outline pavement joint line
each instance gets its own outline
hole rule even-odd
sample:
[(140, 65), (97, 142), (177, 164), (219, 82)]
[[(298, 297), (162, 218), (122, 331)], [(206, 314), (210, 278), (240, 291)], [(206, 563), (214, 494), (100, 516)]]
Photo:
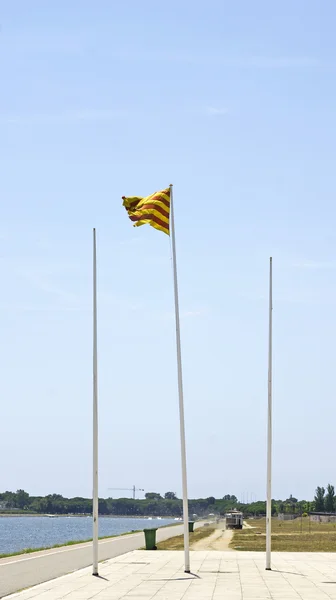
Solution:
[[(99, 582), (92, 578), (90, 566), (85, 568), (40, 584), (27, 590), (7, 596), (2, 600), (100, 600), (142, 600), (220, 600), (224, 598), (231, 600), (257, 600), (336, 600), (336, 589), (326, 583), (336, 583), (336, 554), (311, 554), (273, 553), (274, 571), (265, 572), (265, 556), (261, 553), (228, 553), (224, 551), (195, 551), (191, 553), (192, 572), (199, 576), (189, 579), (183, 572), (183, 551), (166, 551), (150, 552), (135, 550), (118, 557), (108, 559), (104, 567), (105, 580)], [(232, 574), (232, 568), (238, 569)]]
[[(3, 597), (6, 598), (14, 598), (19, 596), (30, 590), (31, 591), (38, 589), (41, 589), (45, 591), (49, 591), (49, 584), (52, 588), (52, 584), (57, 581), (67, 578), (70, 579), (76, 575), (79, 577), (81, 576), (81, 572), (85, 571), (90, 567), (84, 567), (73, 572), (69, 573), (63, 575), (27, 588), (18, 592), (15, 592)], [(86, 587), (86, 583), (85, 585), (81, 587)], [(82, 574), (85, 575), (85, 573)]]

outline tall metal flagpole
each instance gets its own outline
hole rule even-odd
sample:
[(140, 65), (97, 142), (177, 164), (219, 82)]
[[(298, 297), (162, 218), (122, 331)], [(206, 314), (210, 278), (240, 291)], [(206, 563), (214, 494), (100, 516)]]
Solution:
[(93, 232), (93, 567), (92, 576), (98, 576), (98, 391), (97, 368), (97, 271), (96, 248), (96, 230), (94, 227)]
[(268, 364), (268, 428), (267, 451), (267, 492), (266, 515), (266, 570), (271, 570), (271, 498), (272, 490), (271, 486), (272, 478), (272, 312), (273, 308), (272, 301), (272, 256), (270, 260), (269, 289), (269, 341)]
[(178, 384), (179, 400), (180, 426), (181, 450), (182, 476), (183, 502), (184, 538), (185, 572), (190, 574), (189, 532), (188, 500), (187, 487), (186, 447), (185, 438), (185, 428), (184, 411), (183, 388), (182, 367), (181, 350), (180, 325), (178, 288), (176, 252), (174, 214), (173, 199), (173, 186), (170, 184), (170, 229), (172, 245), (172, 256), (173, 264), (174, 286), (175, 310), (176, 336), (177, 358)]

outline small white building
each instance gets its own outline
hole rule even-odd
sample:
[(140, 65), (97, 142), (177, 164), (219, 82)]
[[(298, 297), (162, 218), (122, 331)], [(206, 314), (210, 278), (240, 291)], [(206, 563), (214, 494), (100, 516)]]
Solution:
[(309, 518), (311, 522), (327, 523), (336, 522), (336, 513), (326, 512), (316, 512), (312, 513), (309, 513)]

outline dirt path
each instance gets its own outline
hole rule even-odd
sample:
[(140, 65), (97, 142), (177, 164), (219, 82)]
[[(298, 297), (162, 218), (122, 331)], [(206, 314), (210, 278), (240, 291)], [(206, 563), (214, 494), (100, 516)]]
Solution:
[(224, 524), (220, 524), (220, 526), (209, 536), (203, 539), (198, 541), (191, 545), (191, 550), (220, 550), (233, 551), (229, 548), (229, 544), (232, 538), (233, 534), (233, 530), (226, 530)]
[(255, 529), (256, 527), (251, 525), (244, 521), (243, 528), (246, 529)]

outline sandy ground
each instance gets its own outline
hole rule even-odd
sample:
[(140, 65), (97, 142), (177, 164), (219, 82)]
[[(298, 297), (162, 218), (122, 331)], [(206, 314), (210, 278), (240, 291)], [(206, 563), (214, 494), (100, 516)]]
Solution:
[(219, 550), (232, 551), (229, 545), (233, 535), (233, 530), (225, 530), (225, 522), (221, 522), (212, 534), (206, 538), (198, 541), (191, 545), (191, 550)]
[(244, 521), (243, 526), (244, 529), (255, 529), (256, 527), (251, 525)]

